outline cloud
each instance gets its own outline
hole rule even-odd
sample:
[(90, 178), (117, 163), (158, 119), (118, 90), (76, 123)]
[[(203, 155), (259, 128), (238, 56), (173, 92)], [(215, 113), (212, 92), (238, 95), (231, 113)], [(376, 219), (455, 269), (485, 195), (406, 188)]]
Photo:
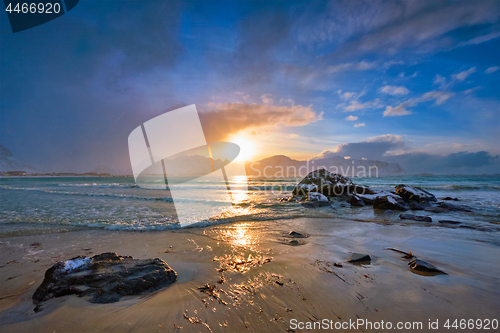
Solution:
[(490, 74), (495, 72), (499, 70), (500, 67), (498, 66), (493, 66), (495, 67), (490, 67), (486, 69), (484, 73), (486, 74)]
[(356, 111), (358, 110), (372, 108), (382, 108), (383, 106), (379, 99), (375, 99), (375, 100), (368, 101), (364, 103), (361, 103), (356, 100), (350, 102), (350, 105), (344, 107), (344, 112)]
[(368, 159), (380, 159), (389, 151), (393, 151), (405, 148), (405, 144), (401, 136), (390, 134), (380, 136), (372, 137), (365, 141), (353, 143), (345, 143), (337, 146), (334, 151), (335, 154), (343, 156), (349, 156), (355, 159), (367, 158)]
[(322, 119), (323, 113), (319, 113), (313, 110), (311, 106), (306, 106), (298, 105), (289, 107), (285, 106), (277, 106), (256, 104), (234, 103), (218, 103), (213, 110), (199, 113), (205, 133), (209, 141), (221, 141), (231, 134), (235, 133), (248, 128), (257, 128), (261, 127), (276, 128), (281, 126), (292, 127), (303, 126)]
[(446, 155), (437, 155), (420, 152), (412, 152), (385, 157), (385, 161), (398, 163), (407, 173), (419, 173), (428, 172), (440, 174), (468, 174), (491, 173), (497, 173), (500, 167), (500, 156), (484, 151), (472, 152), (463, 151)]
[(359, 124), (355, 124), (354, 127), (356, 128), (361, 127), (365, 127), (365, 123), (357, 123)]
[(315, 158), (325, 158), (333, 156), (349, 156), (355, 159), (360, 159), (364, 158), (389, 162), (398, 163), (407, 173), (419, 173), (430, 172), (440, 174), (467, 173), (497, 173), (500, 167), (500, 156), (485, 151), (471, 152), (464, 151), (445, 155), (438, 155), (421, 152), (405, 152), (407, 145), (401, 136), (392, 134), (388, 134), (380, 136), (373, 137), (361, 142), (350, 142), (339, 145), (335, 148), (334, 152), (324, 151)]
[(384, 117), (389, 116), (400, 116), (412, 114), (413, 113), (405, 108), (406, 107), (403, 103), (395, 107), (389, 106), (386, 107), (386, 109), (383, 114)]
[(354, 121), (358, 120), (358, 117), (356, 116), (351, 115), (345, 118), (347, 121)]
[(434, 100), (436, 105), (441, 105), (455, 94), (450, 92), (444, 91), (432, 91), (426, 93), (420, 97), (407, 100), (398, 105), (394, 107), (390, 106), (387, 106), (384, 112), (384, 117), (389, 116), (399, 116), (408, 115), (412, 113), (411, 111), (406, 108), (412, 107), (420, 103), (429, 101)]
[(383, 93), (393, 95), (405, 95), (409, 93), (409, 91), (406, 87), (402, 86), (391, 86), (387, 85), (379, 89)]
[(333, 73), (347, 71), (362, 71), (372, 69), (376, 67), (376, 62), (373, 62), (362, 61), (358, 62), (355, 62), (345, 63), (337, 65), (327, 67), (326, 71), (329, 73)]
[(418, 71), (417, 71), (412, 74), (413, 75), (407, 76), (405, 74), (405, 72), (403, 72), (399, 73), (398, 77), (401, 78), (414, 78), (418, 75)]
[(274, 101), (271, 94), (265, 94), (261, 96), (262, 102), (267, 105), (273, 105)]
[(323, 14), (312, 19), (306, 12), (303, 22), (308, 19), (311, 23), (305, 23), (302, 31), (299, 36), (300, 41), (324, 44), (330, 43), (336, 46), (336, 50), (331, 53), (331, 57), (348, 57), (361, 54), (393, 54), (405, 50), (429, 53), (430, 52), (473, 44), (479, 44), (498, 37), (498, 4), (496, 0), (486, 0), (478, 2), (468, 1), (389, 1), (338, 1), (332, 2), (322, 8)]
[(473, 67), (468, 70), (464, 71), (463, 71), (457, 74), (452, 75), (452, 80), (458, 81), (460, 82), (464, 81), (467, 77), (476, 72), (476, 67)]
[[(337, 93), (340, 97), (340, 98), (344, 100), (348, 100), (356, 96), (357, 94), (354, 92), (342, 92), (342, 90), (338, 90)], [(361, 96), (361, 94), (357, 96)]]

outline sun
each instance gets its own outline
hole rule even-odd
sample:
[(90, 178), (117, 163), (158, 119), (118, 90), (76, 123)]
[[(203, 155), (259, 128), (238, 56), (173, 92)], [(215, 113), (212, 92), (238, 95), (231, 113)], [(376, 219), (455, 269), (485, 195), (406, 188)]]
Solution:
[(240, 152), (238, 156), (235, 160), (240, 161), (247, 161), (254, 155), (254, 151), (255, 147), (254, 143), (246, 138), (242, 137), (236, 137), (230, 141), (240, 146)]

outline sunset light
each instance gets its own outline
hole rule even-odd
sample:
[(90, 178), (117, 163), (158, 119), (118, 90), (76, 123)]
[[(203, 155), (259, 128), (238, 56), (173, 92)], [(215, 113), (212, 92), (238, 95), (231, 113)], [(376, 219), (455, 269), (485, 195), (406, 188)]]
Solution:
[(247, 161), (254, 156), (255, 148), (255, 144), (251, 141), (244, 137), (236, 137), (235, 139), (229, 140), (232, 142), (240, 146), (240, 152), (236, 160), (239, 161)]

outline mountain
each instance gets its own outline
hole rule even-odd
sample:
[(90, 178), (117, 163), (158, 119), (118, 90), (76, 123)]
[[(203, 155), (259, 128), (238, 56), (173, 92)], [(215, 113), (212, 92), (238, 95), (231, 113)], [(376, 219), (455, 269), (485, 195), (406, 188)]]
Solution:
[(23, 171), (29, 173), (36, 173), (40, 171), (33, 167), (17, 159), (13, 155), (10, 151), (0, 144), (0, 172), (15, 171)]
[(370, 177), (396, 175), (404, 174), (406, 172), (396, 163), (389, 163), (375, 160), (353, 159), (334, 154), (333, 152), (328, 154), (322, 154), (305, 161), (295, 160), (283, 155), (278, 155), (263, 159), (259, 161), (251, 162), (246, 164), (246, 171), (248, 176), (271, 178), (289, 177), (302, 178), (306, 176), (311, 171), (324, 168), (331, 172), (341, 174), (350, 177)]

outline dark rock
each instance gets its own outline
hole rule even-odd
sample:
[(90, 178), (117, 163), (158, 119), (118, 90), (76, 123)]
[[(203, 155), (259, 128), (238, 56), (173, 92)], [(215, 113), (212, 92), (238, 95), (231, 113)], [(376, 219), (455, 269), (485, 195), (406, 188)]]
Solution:
[(350, 198), (349, 203), (350, 203), (352, 207), (360, 207), (365, 206), (365, 205), (362, 199), (355, 195), (354, 195)]
[(478, 228), (475, 227), (470, 225), (460, 225), (459, 228), (463, 228), (470, 229), (474, 230)]
[(427, 207), (424, 204), (415, 202), (416, 201), (410, 201), (409, 206), (410, 210), (423, 210)]
[(418, 259), (414, 258), (416, 259), (411, 260), (408, 264), (412, 270), (413, 271), (418, 271), (437, 274), (447, 274), (433, 265), (423, 260)]
[(90, 258), (81, 256), (62, 262), (58, 262), (46, 271), (44, 280), (32, 296), (34, 303), (57, 297), (74, 294), (84, 298), (92, 303), (111, 303), (119, 301), (122, 296), (129, 295), (139, 295), (149, 293), (167, 286), (175, 282), (177, 278), (177, 273), (169, 267), (167, 263), (158, 258), (141, 260), (126, 256), (119, 256), (115, 253), (104, 253)]
[(393, 220), (396, 214), (395, 212), (389, 209), (387, 210), (385, 210), (382, 215), (384, 220), (384, 221), (388, 221)]
[(304, 207), (309, 208), (314, 208), (326, 206), (330, 206), (330, 204), (328, 198), (322, 194), (317, 192), (309, 192), (307, 196), (307, 201), (302, 204)]
[(428, 216), (421, 216), (410, 214), (401, 214), (399, 215), (400, 219), (408, 219), (417, 221), (428, 222), (432, 222), (432, 218)]
[(380, 196), (375, 198), (373, 202), (373, 208), (377, 209), (386, 210), (388, 209), (393, 210), (397, 210), (406, 211), (407, 209), (404, 205), (404, 203), (400, 197), (399, 199), (394, 195), (386, 195), (384, 196)]
[(311, 192), (317, 192), (327, 196), (341, 196), (348, 192), (352, 183), (350, 179), (339, 174), (331, 173), (325, 169), (320, 169), (309, 173), (293, 190), (292, 194), (296, 196), (305, 196)]
[(302, 206), (306, 208), (316, 208), (328, 206), (331, 205), (327, 202), (319, 201), (307, 201), (303, 203), (302, 202)]
[(295, 231), (290, 231), (287, 235), (286, 237), (293, 238), (307, 238), (308, 236), (307, 234), (303, 234)]
[(437, 201), (436, 197), (432, 194), (418, 187), (407, 186), (403, 184), (401, 184), (395, 187), (396, 194), (403, 198), (403, 200), (408, 201), (425, 202), (429, 202), (429, 201), (433, 202)]
[(451, 200), (455, 201), (459, 201), (459, 200), (458, 198), (446, 197), (441, 199), (441, 200), (447, 201), (451, 201)]
[(371, 259), (371, 258), (369, 255), (357, 253), (352, 253), (348, 259), (348, 262), (351, 263), (370, 263)]
[(433, 207), (428, 207), (423, 210), (426, 211), (436, 213), (448, 213), (449, 211), (449, 210), (444, 208), (432, 206)]
[(450, 211), (469, 212), (471, 212), (471, 210), (467, 207), (456, 205), (451, 204), (444, 202), (442, 202), (437, 205), (441, 208), (442, 208), (446, 209)]
[(351, 184), (350, 187), (349, 191), (354, 194), (369, 195), (375, 194), (377, 193), (368, 186), (359, 184)]
[(437, 222), (444, 224), (460, 224), (460, 222), (451, 220), (440, 220)]

